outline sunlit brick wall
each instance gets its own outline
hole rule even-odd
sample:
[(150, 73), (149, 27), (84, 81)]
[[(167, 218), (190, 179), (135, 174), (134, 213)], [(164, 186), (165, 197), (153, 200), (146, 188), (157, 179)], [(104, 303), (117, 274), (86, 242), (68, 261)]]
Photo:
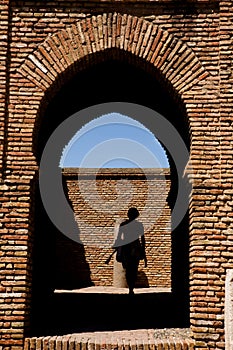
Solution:
[[(112, 246), (116, 229), (120, 223), (127, 218), (127, 212), (130, 207), (137, 207), (140, 213), (139, 220), (144, 224), (146, 244), (146, 253), (148, 261), (148, 268), (143, 268), (144, 262), (140, 263), (138, 286), (144, 286), (171, 287), (171, 210), (167, 202), (167, 198), (170, 190), (170, 176), (169, 169), (99, 169), (70, 169), (63, 170), (68, 196), (75, 214), (80, 241), (84, 246), (86, 260), (90, 269), (92, 282), (96, 285), (113, 286), (113, 259), (108, 266), (104, 262), (112, 252)], [(64, 250), (64, 240), (62, 246)], [(67, 243), (72, 246), (71, 242)]]

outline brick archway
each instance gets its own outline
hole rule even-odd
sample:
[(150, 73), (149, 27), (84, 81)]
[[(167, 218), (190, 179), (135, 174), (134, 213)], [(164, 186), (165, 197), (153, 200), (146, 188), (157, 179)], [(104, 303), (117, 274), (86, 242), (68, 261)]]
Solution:
[[(35, 129), (36, 120), (40, 113), (41, 101), (45, 98), (49, 98), (50, 91), (58, 89), (64, 75), (76, 72), (77, 62), (81, 62), (85, 65), (85, 61), (91, 61), (95, 54), (102, 53), (107, 54), (113, 49), (130, 54), (143, 60), (155, 68), (166, 83), (174, 89), (176, 93), (181, 99), (185, 99), (192, 89), (198, 86), (200, 82), (205, 81), (209, 73), (205, 69), (190, 48), (180, 40), (158, 26), (140, 18), (115, 13), (95, 16), (80, 21), (64, 30), (50, 36), (28, 57), (18, 70), (18, 79), (21, 83), (20, 98), (27, 95), (27, 99), (24, 104), (23, 117), (21, 121), (22, 127), (30, 131)], [(14, 154), (14, 165), (11, 157), (7, 164), (14, 178), (20, 182), (20, 177), (27, 169), (26, 185), (30, 184), (30, 180), (38, 166), (33, 160), (33, 137), (30, 136), (28, 142), (28, 150), (19, 147), (20, 152)], [(25, 305), (31, 302), (28, 295), (25, 300)], [(29, 191), (21, 186), (21, 191), (27, 191), (29, 197)], [(28, 267), (27, 273), (31, 275)], [(29, 222), (29, 213), (27, 213)], [(27, 248), (30, 249), (30, 243)]]
[(185, 44), (158, 26), (151, 23), (143, 19), (129, 15), (123, 15), (115, 13), (95, 16), (80, 21), (64, 30), (50, 36), (40, 45), (37, 50), (30, 54), (20, 68), (19, 72), (41, 90), (45, 91), (52, 85), (59, 75), (75, 64), (80, 59), (105, 50), (115, 48), (128, 52), (143, 59), (153, 65), (180, 95), (184, 94), (188, 90), (199, 81), (205, 78), (208, 74), (191, 49)]
[[(21, 123), (34, 131), (33, 136), (30, 142), (32, 152), (25, 152), (25, 159), (29, 156), (35, 160), (33, 150), (35, 141), (33, 137), (37, 136), (36, 129), (38, 118), (45, 105), (67, 80), (79, 71), (101, 60), (106, 56), (117, 56), (125, 53), (141, 60), (154, 69), (162, 83), (168, 88), (172, 88), (172, 94), (185, 102), (186, 106), (195, 94), (194, 90), (198, 87), (199, 91), (203, 86), (207, 86), (207, 92), (211, 81), (207, 79), (211, 74), (203, 66), (192, 50), (183, 42), (159, 26), (151, 23), (147, 20), (126, 14), (112, 13), (104, 14), (83, 19), (54, 34), (48, 36), (33, 53), (29, 54), (27, 58), (17, 71), (18, 81), (20, 88), (21, 100), (26, 110)], [(3, 156), (6, 161), (3, 170), (9, 167), (9, 160)], [(33, 174), (38, 165), (35, 161), (31, 169)], [(22, 171), (26, 170), (24, 164), (20, 161)], [(24, 158), (23, 150), (20, 158)], [(23, 96), (27, 96), (25, 101)]]

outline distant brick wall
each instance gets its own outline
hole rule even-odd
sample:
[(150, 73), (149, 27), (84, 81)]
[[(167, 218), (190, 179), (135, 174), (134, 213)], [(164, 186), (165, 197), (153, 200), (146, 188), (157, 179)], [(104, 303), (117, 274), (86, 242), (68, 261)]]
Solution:
[[(190, 199), (189, 223), (190, 311), (190, 322), (196, 349), (224, 350), (224, 306), (226, 269), (232, 267), (233, 259), (232, 243), (233, 239), (232, 192), (233, 179), (232, 174), (232, 117), (233, 113), (232, 88), (232, 22), (233, 16), (232, 1), (200, 0), (178, 1), (174, 0), (136, 1), (66, 1), (58, 0), (49, 2), (39, 1), (14, 1), (0, 0), (1, 17), (0, 22), (0, 136), (1, 168), (2, 181), (0, 185), (1, 249), (1, 276), (0, 282), (1, 302), (0, 323), (1, 327), (0, 346), (7, 349), (22, 349), (24, 338), (30, 322), (31, 304), (32, 260), (34, 223), (35, 184), (38, 178), (39, 161), (37, 157), (37, 147), (41, 140), (40, 125), (47, 119), (56, 125), (56, 117), (52, 122), (49, 115), (43, 118), (45, 109), (53, 97), (71, 76), (109, 58), (125, 61), (140, 68), (163, 85), (168, 93), (181, 108), (182, 114), (188, 122), (190, 137), (190, 157), (192, 161), (192, 170), (189, 176), (195, 181)], [(172, 114), (170, 118), (174, 124), (181, 116)], [(94, 85), (98, 90), (98, 80)], [(88, 101), (94, 96), (90, 93)]]
[[(104, 263), (112, 251), (111, 246), (114, 241), (115, 229), (118, 224), (127, 218), (127, 212), (130, 207), (137, 207), (140, 213), (139, 220), (145, 225), (146, 253), (148, 261), (148, 268), (143, 268), (144, 262), (140, 263), (139, 271), (138, 286), (154, 286), (171, 288), (171, 210), (167, 202), (167, 198), (170, 190), (170, 177), (168, 169), (100, 169), (83, 169), (79, 170), (70, 168), (63, 171), (69, 198), (75, 214), (79, 233), (79, 239), (84, 245), (86, 262), (89, 266), (92, 284), (99, 286), (113, 286), (113, 258), (108, 266)], [(82, 266), (76, 266), (81, 280), (86, 281), (81, 275)], [(61, 240), (59, 251), (64, 250), (64, 241)], [(65, 266), (72, 266), (72, 259)], [(72, 247), (72, 242), (67, 243)], [(67, 270), (62, 272), (67, 275)]]

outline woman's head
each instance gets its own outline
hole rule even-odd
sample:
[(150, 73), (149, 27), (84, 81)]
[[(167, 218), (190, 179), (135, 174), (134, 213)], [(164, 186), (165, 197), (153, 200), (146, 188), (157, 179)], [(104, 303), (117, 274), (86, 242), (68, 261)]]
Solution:
[(136, 209), (138, 208), (133, 207), (129, 208), (129, 209), (127, 214), (129, 219), (132, 220), (136, 219), (139, 215), (139, 211)]

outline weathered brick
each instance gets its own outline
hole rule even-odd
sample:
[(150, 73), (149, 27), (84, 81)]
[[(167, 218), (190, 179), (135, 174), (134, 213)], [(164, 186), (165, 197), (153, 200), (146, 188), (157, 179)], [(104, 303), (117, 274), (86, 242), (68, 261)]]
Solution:
[[(190, 200), (189, 223), (190, 261), (190, 302), (193, 307), (190, 322), (196, 349), (224, 349), (223, 323), (219, 322), (206, 325), (196, 325), (195, 320), (202, 322), (201, 316), (205, 311), (210, 321), (214, 316), (223, 317), (224, 286), (225, 270), (232, 266), (233, 258), (231, 225), (233, 221), (232, 208), (232, 102), (232, 1), (192, 0), (183, 3), (171, 0), (149, 1), (145, 0), (111, 1), (52, 1), (47, 4), (43, 2), (16, 1), (0, 0), (0, 131), (1, 207), (0, 211), (1, 225), (1, 290), (8, 288), (24, 288), (27, 284), (29, 300), (31, 286), (29, 281), (32, 277), (31, 256), (33, 243), (32, 234), (34, 230), (33, 211), (35, 191), (32, 184), (37, 175), (39, 165), (34, 156), (36, 149), (34, 141), (40, 135), (38, 126), (49, 101), (71, 77), (81, 70), (85, 71), (107, 58), (126, 61), (141, 68), (165, 87), (168, 93), (180, 107), (182, 111), (178, 116), (171, 116), (171, 122), (175, 122), (183, 116), (187, 119), (190, 136), (190, 156), (192, 167), (188, 177), (194, 182)], [(23, 334), (29, 319), (26, 314), (25, 323), (15, 320), (4, 324), (6, 331), (0, 339), (0, 345), (6, 349), (19, 350), (23, 345)], [(168, 283), (172, 267), (168, 267), (173, 253), (161, 243), (160, 263), (164, 268), (160, 275), (161, 283)], [(11, 299), (7, 297), (0, 307), (6, 316), (12, 309), (24, 313), (30, 303), (19, 297), (15, 299), (16, 308), (11, 303)], [(101, 276), (103, 283), (109, 283), (111, 277), (100, 268), (96, 276)], [(114, 190), (109, 187), (104, 196), (114, 196)], [(150, 243), (150, 254), (154, 255), (153, 248), (159, 247)], [(151, 261), (149, 277), (151, 282), (153, 269)], [(31, 341), (30, 348), (35, 349), (36, 345)], [(29, 342), (25, 342), (25, 349), (29, 350)]]

